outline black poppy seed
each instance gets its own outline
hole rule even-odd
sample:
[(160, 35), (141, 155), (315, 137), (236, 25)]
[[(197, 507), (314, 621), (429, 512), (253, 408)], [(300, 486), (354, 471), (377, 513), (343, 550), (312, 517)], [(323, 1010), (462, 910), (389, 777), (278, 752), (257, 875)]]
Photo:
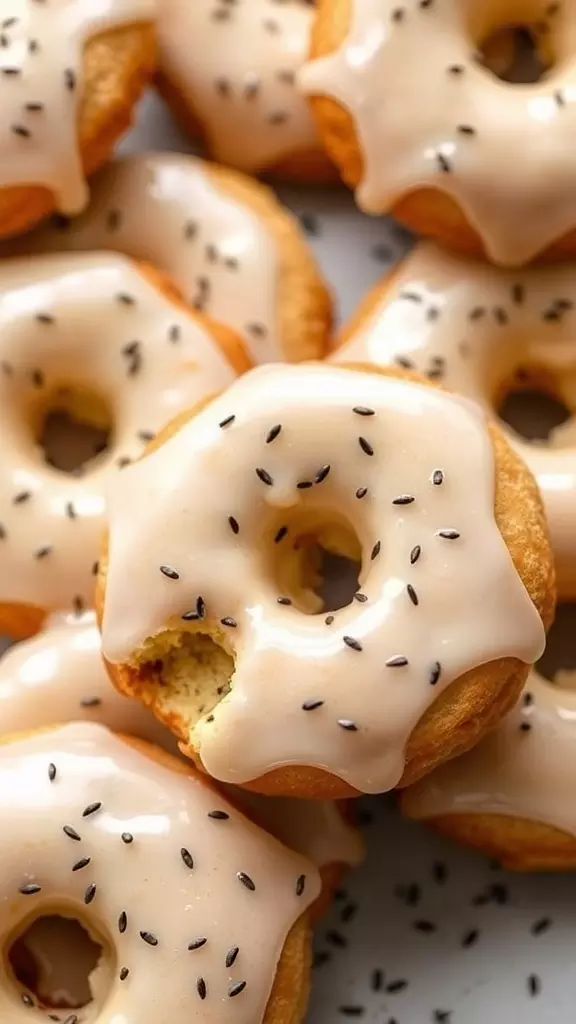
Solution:
[(329, 626), (334, 622), (334, 615), (328, 615), (325, 619), (325, 624)]
[(160, 572), (166, 577), (173, 580), (177, 580), (181, 578), (179, 574), (174, 568), (166, 565), (161, 565), (159, 568)]
[[(436, 307), (429, 307), (426, 312), (426, 319), (429, 321), (435, 321), (439, 318), (440, 314), (440, 310)], [(439, 361), (440, 357), (434, 357), (432, 361), (435, 362)]]
[(3, 67), (2, 70), (2, 74), (8, 77), (12, 76), (16, 76), (20, 74), (22, 69), (18, 67)]
[(79, 595), (75, 595), (72, 602), (75, 614), (79, 615), (83, 612), (84, 608), (84, 602), (83, 598)]
[(228, 997), (232, 998), (240, 994), (246, 988), (247, 982), (245, 981), (241, 981), (235, 983), (231, 985), (228, 991)]
[(136, 300), (133, 296), (125, 292), (121, 292), (116, 295), (116, 300), (121, 304), (128, 306), (132, 306), (136, 304)]
[(25, 1006), (29, 1008), (35, 1005), (33, 1000), (30, 995), (26, 992), (21, 992), (21, 998), (22, 1002)]
[(54, 763), (49, 763), (48, 768), (48, 777), (50, 782), (53, 782), (55, 780), (57, 773), (56, 767)]
[(566, 101), (563, 92), (557, 89), (554, 94), (554, 98), (557, 105), (560, 109), (566, 105)]
[(19, 124), (12, 124), (11, 129), (12, 133), (20, 137), (28, 139), (32, 136), (32, 132), (26, 126)]
[(255, 891), (256, 887), (254, 882), (250, 876), (246, 872), (240, 871), (236, 873), (238, 879), (244, 887), (250, 891)]
[(436, 469), (433, 473), (431, 478), (432, 482), (435, 486), (440, 486), (444, 481), (444, 474), (442, 470)]
[(34, 54), (38, 52), (40, 48), (38, 41), (34, 39), (30, 39), (28, 43), (28, 50), (30, 54)]
[(505, 310), (501, 307), (495, 307), (493, 310), (493, 315), (496, 322), (500, 325), (506, 325), (509, 321), (508, 316)]
[(74, 505), (72, 501), (68, 501), (65, 505), (65, 512), (68, 518), (73, 519), (77, 518), (77, 513)]
[(535, 997), (540, 994), (541, 990), (541, 980), (538, 975), (533, 973), (528, 976), (527, 982), (528, 992), (531, 997)]
[(355, 918), (359, 908), (357, 904), (351, 903), (347, 903), (344, 907), (340, 913), (340, 920), (344, 923), (348, 923)]
[(338, 726), (345, 731), (353, 732), (358, 731), (358, 727), (354, 721), (349, 719), (338, 719), (337, 722)]
[(449, 1024), (450, 1019), (452, 1015), (452, 1011), (448, 1010), (434, 1009), (432, 1021), (433, 1019), (434, 1024)]
[(524, 693), (522, 700), (523, 706), (528, 707), (534, 703), (534, 699), (533, 694), (529, 691)]
[(100, 706), (102, 702), (101, 698), (97, 696), (89, 696), (81, 699), (79, 703), (81, 707), (86, 708), (91, 708)]
[(131, 844), (132, 843), (134, 838), (132, 834), (128, 832), (123, 832), (121, 835), (122, 842), (127, 845)]
[(52, 548), (50, 545), (46, 545), (34, 551), (34, 558), (37, 560), (41, 560), (48, 556), (52, 552)]
[(197, 980), (196, 986), (199, 997), (203, 1000), (207, 997), (207, 988), (205, 980), (201, 976)]
[(459, 539), (460, 533), (453, 529), (444, 529), (437, 531), (437, 536), (444, 539), (450, 540), (454, 540)]
[(450, 162), (446, 156), (440, 152), (436, 152), (436, 160), (440, 170), (444, 173), (450, 173), (452, 170), (452, 166)]
[(414, 365), (413, 361), (406, 357), (401, 355), (394, 356), (394, 362), (400, 367), (404, 369), (409, 370), (414, 369)]
[(96, 895), (97, 890), (97, 886), (95, 883), (91, 883), (86, 889), (84, 895), (84, 902), (86, 906), (92, 903)]
[(184, 238), (189, 241), (193, 239), (196, 235), (198, 230), (198, 225), (194, 222), (190, 221), (184, 224), (183, 232)]
[(74, 91), (76, 87), (76, 74), (74, 70), (70, 68), (66, 68), (64, 72), (65, 86), (70, 91)]
[(147, 430), (138, 430), (137, 435), (138, 439), (145, 443), (150, 442), (155, 439), (155, 433), (151, 431)]
[(396, 655), (387, 659), (385, 663), (385, 667), (403, 667), (408, 666), (409, 662), (407, 657), (403, 655)]
[(366, 1011), (366, 1007), (360, 1004), (343, 1004), (338, 1007), (338, 1012), (344, 1016), (349, 1017), (359, 1017), (364, 1015)]
[(324, 705), (324, 701), (317, 699), (312, 699), (304, 702), (301, 706), (302, 710), (307, 711), (314, 710)]
[(198, 949), (204, 946), (207, 942), (207, 938), (202, 936), (195, 939), (190, 942), (187, 947), (189, 951), (193, 951)]
[(361, 499), (365, 497), (368, 491), (369, 490), (365, 487), (362, 487), (358, 488), (355, 495), (357, 499)]
[(386, 992), (390, 994), (396, 994), (400, 992), (405, 990), (408, 985), (408, 981), (405, 979), (397, 979), (390, 982), (386, 985)]
[(393, 499), (392, 502), (393, 505), (407, 505), (412, 504), (415, 500), (414, 496), (407, 494), (402, 494)]
[(344, 634), (343, 638), (343, 642), (350, 648), (360, 653), (363, 649), (361, 643), (353, 637)]
[(259, 467), (255, 469), (255, 471), (257, 476), (265, 485), (269, 486), (273, 486), (273, 480), (271, 476), (264, 468)]
[(142, 940), (147, 944), (154, 947), (158, 946), (158, 940), (155, 934), (151, 932), (147, 931), (140, 931), (139, 934)]
[(436, 661), (432, 666), (429, 672), (428, 680), (431, 685), (436, 685), (440, 678), (442, 669), (440, 662)]
[(415, 545), (412, 549), (410, 553), (410, 563), (413, 565), (418, 561), (421, 555), (421, 545)]
[(119, 976), (120, 981), (125, 981), (129, 974), (129, 968), (128, 968), (124, 966), (120, 969)]
[(384, 973), (381, 968), (376, 968), (371, 972), (370, 981), (370, 987), (372, 991), (377, 992), (381, 991), (383, 987), (384, 981)]
[(423, 299), (422, 295), (416, 292), (410, 291), (402, 291), (400, 294), (400, 299), (417, 303), (422, 303)]
[(32, 496), (32, 493), (29, 491), (24, 491), (18, 493), (12, 500), (14, 504), (23, 504), (29, 500)]
[(434, 934), (437, 930), (437, 925), (433, 922), (429, 920), (425, 919), (418, 919), (413, 922), (412, 927), (423, 934)]
[(208, 812), (208, 817), (215, 820), (229, 820), (230, 816), (228, 813), (222, 810), (217, 809), (212, 811)]
[(288, 527), (284, 525), (284, 526), (280, 527), (274, 537), (274, 543), (278, 544), (285, 538), (288, 532)]
[(359, 591), (355, 593), (354, 592), (353, 599), (360, 603), (366, 603), (368, 600), (368, 596), (363, 593)]
[(530, 930), (533, 936), (538, 936), (548, 931), (552, 924), (551, 918), (547, 917), (542, 917), (533, 923)]
[(18, 890), (20, 894), (26, 896), (30, 895), (34, 895), (40, 892), (42, 887), (36, 883), (29, 883), (21, 886)]
[(414, 588), (411, 584), (407, 584), (407, 592), (410, 599), (413, 605), (417, 606), (419, 604), (419, 600), (416, 592)]
[(232, 967), (236, 960), (239, 953), (239, 946), (232, 946), (227, 952), (225, 960), (225, 964), (226, 968)]
[(239, 533), (240, 529), (238, 522), (235, 517), (229, 515), (228, 522), (230, 527), (233, 533), (237, 535)]
[(221, 624), (230, 628), (236, 628), (238, 624), (236, 620), (229, 616), (227, 616), (219, 620)]
[(231, 414), (219, 423), (219, 427), (223, 429), (230, 425), (234, 422), (236, 418), (235, 414)]
[(85, 808), (82, 813), (82, 817), (86, 817), (90, 816), (100, 810), (102, 806), (102, 802), (94, 802)]
[(266, 444), (270, 444), (278, 437), (281, 432), (282, 428), (282, 424), (277, 424), (271, 428), (266, 436)]
[(175, 324), (170, 327), (168, 333), (168, 338), (171, 343), (176, 343), (180, 341), (181, 335), (181, 330), (180, 326)]
[(264, 325), (256, 322), (251, 322), (246, 325), (246, 330), (253, 336), (257, 338), (261, 338), (266, 335), (267, 331)]
[(1, 25), (2, 29), (7, 29), (12, 27), (17, 23), (19, 19), (15, 16), (11, 16), (2, 20)]
[(291, 599), (285, 596), (279, 596), (277, 599), (277, 603), (281, 605), (288, 606), (292, 605), (292, 603)]
[(362, 436), (358, 436), (358, 442), (362, 450), (366, 455), (370, 456), (374, 456), (374, 450), (372, 446), (367, 439)]
[(464, 65), (452, 64), (447, 69), (448, 73), (455, 75), (460, 75), (464, 73), (465, 69)]
[(532, 725), (528, 722), (522, 722), (520, 725), (520, 731), (525, 732), (525, 733), (531, 731), (532, 727)]
[(75, 829), (70, 825), (64, 825), (63, 830), (64, 834), (69, 838), (75, 841), (81, 841), (81, 837)]
[(473, 136), (477, 134), (476, 129), (472, 126), (468, 124), (459, 124), (457, 127), (457, 131), (462, 134), (466, 136)]
[(109, 230), (113, 231), (118, 229), (121, 225), (122, 221), (122, 217), (121, 212), (117, 209), (111, 209), (108, 213), (106, 219), (106, 226)]
[(317, 473), (314, 479), (314, 484), (320, 484), (326, 479), (330, 472), (331, 466), (328, 464), (322, 467)]
[(118, 929), (121, 934), (125, 934), (127, 927), (127, 915), (125, 911), (122, 911), (118, 918)]
[(463, 935), (461, 942), (462, 948), (469, 948), (475, 944), (478, 940), (480, 932), (476, 929), (471, 929)]
[(525, 289), (523, 285), (519, 283), (515, 283), (511, 289), (511, 293), (512, 299), (515, 304), (519, 305), (523, 303), (525, 296)]
[(303, 490), (304, 489), (308, 489), (312, 487), (313, 486), (312, 481), (301, 481), (297, 483), (297, 489)]
[(180, 616), (183, 621), (198, 621), (199, 617), (196, 608), (195, 609), (187, 611)]
[(183, 862), (191, 871), (194, 867), (194, 862), (192, 857), (189, 851), (185, 848), (181, 848), (180, 853), (181, 858)]
[(52, 325), (55, 323), (55, 319), (52, 315), (45, 313), (39, 313), (35, 315), (36, 321), (45, 325)]
[(361, 416), (367, 417), (375, 415), (375, 410), (369, 407), (363, 406), (353, 406), (353, 412)]
[(91, 863), (91, 858), (89, 857), (82, 858), (73, 865), (72, 870), (74, 872), (81, 870), (87, 866)]
[(381, 548), (381, 542), (377, 541), (375, 545), (373, 547), (371, 553), (371, 560), (375, 560), (378, 555), (379, 555)]
[(331, 929), (326, 933), (325, 937), (327, 942), (334, 946), (338, 948), (345, 948), (348, 946), (348, 942), (344, 935), (335, 929)]
[(301, 896), (304, 892), (306, 881), (306, 874), (300, 874), (296, 881), (295, 891), (297, 896)]

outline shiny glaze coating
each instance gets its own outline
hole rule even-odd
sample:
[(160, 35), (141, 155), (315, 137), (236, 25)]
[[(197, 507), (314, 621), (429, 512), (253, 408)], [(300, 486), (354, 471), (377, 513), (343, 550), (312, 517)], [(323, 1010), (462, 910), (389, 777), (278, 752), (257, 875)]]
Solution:
[[(468, 401), (404, 380), (323, 365), (298, 367), (262, 367), (244, 376), (151, 454), (117, 479), (109, 504), (109, 543), (103, 623), (103, 652), (112, 663), (127, 663), (148, 639), (166, 628), (183, 629), (182, 619), (201, 595), (202, 622), (192, 626), (219, 636), (236, 661), (231, 690), (195, 726), (191, 740), (208, 772), (222, 781), (243, 783), (281, 765), (311, 765), (323, 768), (364, 792), (393, 788), (402, 776), (406, 743), (414, 726), (440, 693), (465, 671), (508, 655), (529, 663), (543, 651), (544, 629), (494, 520), (494, 448), (482, 413)], [(324, 525), (345, 532), (349, 523), (361, 546), (360, 598), (327, 617), (319, 598), (304, 586), (295, 588), (293, 604), (279, 586), (290, 582), (291, 549), (299, 537)]]

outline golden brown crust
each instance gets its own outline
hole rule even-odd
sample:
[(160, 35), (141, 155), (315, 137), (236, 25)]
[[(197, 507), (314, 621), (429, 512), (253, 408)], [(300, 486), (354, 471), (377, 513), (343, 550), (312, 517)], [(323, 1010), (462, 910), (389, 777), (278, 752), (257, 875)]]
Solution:
[[(513, 658), (503, 658), (475, 668), (459, 677), (440, 695), (416, 725), (407, 744), (405, 770), (399, 786), (411, 784), (441, 763), (469, 749), (512, 708), (519, 697), (530, 666)], [(511, 448), (497, 427), (489, 425), (495, 460), (495, 519), (518, 573), (546, 628), (552, 623), (555, 603), (555, 580), (554, 567), (541, 498), (534, 480), (522, 461)], [(358, 795), (354, 789), (340, 779), (320, 769), (307, 766), (290, 766), (276, 769), (247, 784), (245, 788), (268, 795), (294, 795), (315, 799), (340, 799)], [(178, 738), (182, 751), (203, 768), (198, 752), (190, 746), (187, 724), (176, 713), (159, 710), (157, 699), (157, 684), (142, 671), (125, 664), (115, 665), (106, 663), (111, 679), (120, 692), (139, 697)], [(195, 408), (167, 426), (147, 449), (145, 454), (161, 446), (200, 410)], [(97, 616), (102, 617), (107, 573), (107, 541), (104, 537), (96, 595)], [(355, 365), (364, 372), (376, 372), (432, 386), (414, 374), (403, 371)]]
[[(156, 49), (153, 28), (146, 24), (137, 24), (101, 34), (89, 40), (84, 51), (83, 94), (79, 109), (78, 134), (83, 166), (86, 174), (90, 175), (107, 159), (117, 139), (130, 126), (133, 107), (154, 72)], [(54, 198), (50, 190), (41, 186), (23, 184), (0, 189), (0, 237), (14, 236), (23, 232), (54, 211)]]
[[(382, 209), (381, 213), (391, 213), (415, 233), (436, 239), (444, 246), (467, 255), (486, 256), (485, 247), (479, 235), (468, 222), (457, 202), (438, 188), (417, 188), (402, 197), (390, 210)], [(361, 182), (363, 175), (363, 157), (352, 116), (341, 104), (329, 97), (318, 95), (309, 99), (320, 135), (329, 155), (339, 169), (343, 179), (353, 189)], [(317, 0), (317, 16), (312, 30), (310, 56), (314, 58), (331, 54), (339, 48), (349, 31), (352, 7), (351, 0)], [(573, 258), (576, 248), (576, 228), (572, 228), (538, 255), (538, 259), (548, 261)]]
[[(335, 184), (340, 180), (338, 172), (318, 143), (318, 147), (314, 149), (301, 150), (288, 153), (277, 162), (261, 169), (258, 174), (280, 180), (319, 185), (328, 185)], [(165, 67), (155, 75), (155, 83), (160, 93), (170, 108), (174, 117), (186, 135), (191, 138), (204, 140), (210, 154), (210, 124), (203, 124), (197, 112), (184, 97), (184, 90), (171, 69)]]
[(515, 817), (492, 814), (460, 814), (440, 816), (427, 822), (434, 830), (451, 839), (494, 858), (506, 869), (518, 871), (567, 871), (576, 869), (576, 838), (548, 824)]

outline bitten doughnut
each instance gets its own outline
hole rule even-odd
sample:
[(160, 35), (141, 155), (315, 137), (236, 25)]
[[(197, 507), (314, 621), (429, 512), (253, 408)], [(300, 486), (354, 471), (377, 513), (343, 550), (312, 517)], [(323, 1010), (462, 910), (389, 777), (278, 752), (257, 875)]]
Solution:
[[(320, 0), (312, 35), (311, 62), (300, 71), (300, 85), (310, 97), (324, 143), (365, 212), (378, 213), (392, 212), (418, 233), (432, 236), (448, 247), (477, 253), (483, 250), (493, 262), (512, 266), (527, 263), (541, 253), (573, 254), (576, 248), (576, 201), (573, 188), (574, 156), (569, 140), (576, 124), (575, 92), (576, 64), (572, 39), (573, 3), (542, 0), (514, 5), (493, 0), (472, 4), (457, 0)], [(516, 84), (499, 80), (478, 62), (478, 47), (500, 29), (518, 22), (538, 23), (545, 48), (552, 56), (553, 68), (537, 82)]]
[(296, 86), (296, 73), (303, 63), (309, 48), (313, 9), (305, 0), (244, 0), (236, 5), (223, 0), (163, 0), (158, 19), (159, 55), (158, 85), (180, 122), (194, 137), (200, 131), (214, 160), (254, 174), (271, 171), (285, 177), (306, 180), (335, 180), (335, 173), (322, 149), (308, 105)]
[[(7, 832), (0, 850), (1, 905), (0, 932), (4, 948), (35, 920), (49, 913), (76, 918), (102, 947), (101, 963), (90, 978), (93, 996), (89, 1018), (104, 1021), (168, 1020), (181, 1024), (195, 1018), (217, 1022), (294, 1024), (303, 1016), (309, 987), (310, 931), (307, 910), (320, 891), (319, 874), (310, 862), (284, 847), (252, 823), (189, 766), (142, 741), (126, 740), (97, 725), (77, 723), (6, 740), (0, 749), (0, 805)], [(0, 1015), (3, 1020), (26, 1021), (36, 1004), (35, 996), (5, 970), (0, 988)]]
[[(249, 363), (240, 341), (228, 330), (192, 313), (157, 273), (135, 266), (124, 256), (103, 253), (77, 256), (56, 255), (0, 263), (0, 403), (2, 410), (2, 444), (0, 450), (0, 631), (19, 638), (37, 631), (47, 611), (91, 606), (106, 490), (113, 473), (139, 455), (158, 429), (182, 409), (229, 384)], [(109, 446), (86, 464), (79, 476), (68, 475), (48, 464), (38, 442), (47, 415), (55, 410), (68, 410), (79, 420), (112, 429)]]
[[(541, 653), (554, 595), (552, 567), (543, 513), (536, 486), (521, 462), (473, 404), (420, 383), (385, 374), (320, 365), (261, 367), (233, 384), (229, 391), (161, 433), (145, 458), (117, 478), (108, 505), (109, 537), (102, 556), (96, 602), (103, 619), (103, 651), (115, 684), (123, 693), (139, 696), (176, 734), (183, 750), (215, 778), (267, 792), (323, 798), (386, 790), (419, 777), (435, 764), (469, 746), (515, 702), (530, 663)], [(359, 562), (358, 587), (345, 606), (329, 613), (313, 588), (316, 545)]]
[(331, 301), (314, 260), (292, 215), (278, 203), (270, 189), (236, 172), (185, 155), (164, 153), (130, 157), (109, 165), (97, 175), (92, 187), (92, 203), (84, 215), (71, 221), (57, 217), (52, 227), (20, 242), (20, 251), (114, 249), (140, 260), (146, 260), (170, 274), (189, 303), (233, 328), (241, 335), (254, 362), (297, 361), (323, 357), (331, 321)]
[(0, 237), (20, 233), (55, 209), (67, 214), (76, 214), (86, 206), (89, 194), (85, 177), (105, 161), (118, 137), (130, 124), (133, 106), (152, 73), (156, 59), (152, 23), (155, 12), (154, 0), (82, 0), (67, 0), (49, 5), (33, 0), (3, 0), (0, 28), (0, 117), (4, 134), (0, 147)]
[[(0, 735), (28, 731), (80, 720), (105, 725), (113, 731), (134, 736), (156, 744), (171, 753), (177, 753), (176, 741), (172, 735), (140, 701), (127, 699), (112, 686), (105, 670), (101, 654), (100, 633), (92, 610), (81, 614), (52, 615), (41, 631), (32, 638), (12, 646), (0, 660)], [(265, 798), (229, 786), (229, 797), (283, 843), (310, 859), (321, 871), (325, 904), (340, 879), (344, 868), (359, 865), (363, 856), (363, 845), (360, 834), (349, 822), (346, 814), (337, 803)]]
[[(576, 269), (574, 264), (525, 269), (520, 272), (506, 271), (451, 255), (430, 244), (421, 244), (389, 275), (376, 286), (347, 326), (342, 329), (333, 362), (363, 361), (380, 366), (394, 365), (409, 368), (475, 400), (493, 414), (508, 391), (536, 386), (563, 401), (571, 412), (576, 413), (576, 352), (574, 348)], [(553, 431), (548, 442), (529, 443), (502, 423), (509, 439), (536, 477), (544, 500), (555, 556), (559, 591), (563, 597), (576, 597), (576, 456), (573, 419)]]
[(576, 768), (576, 694), (572, 672), (559, 672), (552, 683), (532, 671), (517, 708), (471, 752), (438, 769), (404, 794), (403, 809), (408, 816), (428, 821), (436, 828), (450, 837), (482, 850), (495, 857), (507, 868), (517, 870), (574, 870), (576, 866), (576, 814), (574, 808), (574, 780)]

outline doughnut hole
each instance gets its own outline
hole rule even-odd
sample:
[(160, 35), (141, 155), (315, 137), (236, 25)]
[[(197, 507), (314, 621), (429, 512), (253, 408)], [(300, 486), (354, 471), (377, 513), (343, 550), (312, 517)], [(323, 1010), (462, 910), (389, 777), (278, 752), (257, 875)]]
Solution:
[(46, 908), (44, 912), (20, 924), (18, 930), (4, 945), (4, 968), (12, 986), (16, 989), (17, 997), (25, 1007), (30, 1007), (29, 998), (36, 1005), (46, 1010), (76, 1010), (88, 1007), (98, 1013), (106, 1001), (116, 970), (116, 964), (112, 946), (105, 936), (99, 934), (73, 911)]
[(548, 43), (548, 37), (538, 25), (532, 26), (512, 25), (499, 28), (482, 40), (477, 50), (476, 59), (487, 71), (502, 81), (518, 85), (535, 83), (541, 80), (551, 68), (554, 62)]
[(522, 366), (517, 368), (498, 388), (494, 403), (494, 408), (502, 422), (523, 439), (536, 444), (552, 443), (557, 446), (572, 443), (569, 436), (573, 433), (572, 410), (564, 399), (561, 382), (551, 373), (543, 367)]
[(55, 469), (74, 475), (80, 475), (91, 462), (109, 449), (113, 441), (114, 426), (112, 412), (105, 398), (90, 387), (78, 384), (67, 386), (61, 385), (32, 404), (30, 414), (35, 441), (42, 450), (45, 461)]

